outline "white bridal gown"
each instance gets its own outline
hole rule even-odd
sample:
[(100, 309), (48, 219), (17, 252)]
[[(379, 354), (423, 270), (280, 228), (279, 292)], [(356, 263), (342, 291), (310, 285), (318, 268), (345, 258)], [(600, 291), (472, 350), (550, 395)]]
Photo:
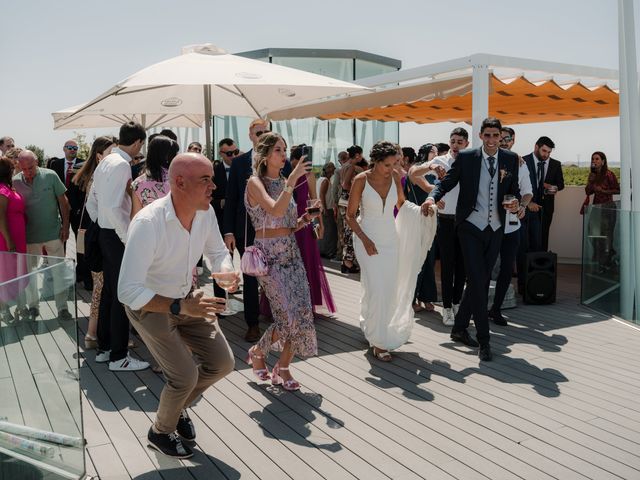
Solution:
[(418, 274), (423, 264), (436, 232), (436, 216), (424, 217), (420, 211), (420, 207), (406, 200), (394, 220), (394, 207), (397, 202), (397, 187), (393, 180), (385, 202), (366, 179), (360, 206), (360, 215), (357, 220), (363, 231), (375, 244), (378, 254), (369, 256), (359, 238), (354, 235), (354, 247), (357, 259), (361, 267), (361, 303), (360, 326), (369, 344), (382, 349), (390, 350), (398, 348), (409, 339), (414, 322), (414, 312), (412, 306)]

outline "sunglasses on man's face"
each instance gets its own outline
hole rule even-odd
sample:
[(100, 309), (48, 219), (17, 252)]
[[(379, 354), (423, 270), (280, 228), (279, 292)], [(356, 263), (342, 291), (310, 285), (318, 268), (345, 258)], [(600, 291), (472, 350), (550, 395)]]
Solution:
[(231, 151), (221, 152), (221, 153), (229, 157), (231, 157), (239, 154), (239, 149), (236, 149)]
[(503, 142), (507, 143), (512, 141), (514, 139), (510, 136), (503, 136), (500, 141)]
[(256, 131), (255, 133), (256, 137), (260, 137), (261, 135), (266, 133), (270, 133), (270, 131), (269, 130), (266, 130), (262, 131)]
[(68, 150), (76, 151), (78, 150), (78, 146), (66, 146), (65, 148)]
[(135, 156), (134, 159), (135, 160), (139, 161), (144, 159), (145, 157), (142, 155), (138, 155), (140, 156)]

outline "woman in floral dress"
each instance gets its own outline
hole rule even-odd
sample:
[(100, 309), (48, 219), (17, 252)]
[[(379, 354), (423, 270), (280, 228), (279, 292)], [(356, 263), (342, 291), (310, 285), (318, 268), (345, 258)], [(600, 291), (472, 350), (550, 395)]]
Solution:
[[(271, 378), (274, 385), (281, 385), (287, 391), (299, 390), (300, 386), (290, 373), (289, 366), (294, 354), (304, 358), (317, 354), (317, 344), (309, 286), (305, 269), (295, 237), (295, 232), (309, 224), (312, 219), (308, 213), (298, 217), (295, 203), (291, 197), (298, 179), (310, 171), (312, 165), (303, 158), (294, 169), (287, 180), (279, 174), (286, 161), (286, 145), (283, 138), (274, 132), (261, 135), (254, 154), (254, 175), (249, 179), (245, 195), (245, 205), (256, 232), (254, 245), (264, 252), (268, 267), (268, 274), (257, 278), (270, 303), (274, 321), (256, 345), (250, 349), (248, 361), (257, 377), (263, 381)], [(280, 358), (273, 368), (271, 376), (266, 368), (265, 357), (270, 350), (281, 351)]]

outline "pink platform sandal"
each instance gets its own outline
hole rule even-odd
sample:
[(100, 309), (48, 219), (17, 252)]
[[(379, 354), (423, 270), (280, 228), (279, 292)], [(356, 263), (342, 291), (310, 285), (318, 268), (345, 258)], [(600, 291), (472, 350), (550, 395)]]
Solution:
[(255, 376), (261, 381), (268, 381), (271, 377), (267, 368), (263, 368), (257, 369), (253, 366), (254, 364), (254, 359), (265, 359), (264, 354), (255, 352), (256, 347), (254, 346), (249, 349), (247, 357), (245, 361), (250, 366), (252, 366), (252, 370)]
[(296, 380), (292, 378), (285, 381), (280, 375), (280, 371), (289, 371), (289, 367), (280, 367), (277, 362), (272, 371), (272, 385), (281, 385), (285, 390), (290, 391), (296, 391), (300, 389), (300, 384)]

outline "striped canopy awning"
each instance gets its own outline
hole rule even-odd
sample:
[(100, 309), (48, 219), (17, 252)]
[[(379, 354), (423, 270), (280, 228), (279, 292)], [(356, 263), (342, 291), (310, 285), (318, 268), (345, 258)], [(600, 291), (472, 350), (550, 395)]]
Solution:
[[(427, 123), (450, 122), (465, 122), (470, 124), (472, 119), (472, 75), (463, 75), (453, 78), (435, 80), (416, 85), (402, 85), (368, 93), (363, 93), (289, 109), (273, 114), (271, 119), (317, 117), (325, 120), (338, 119), (351, 119)], [(489, 114), (497, 117), (505, 124), (518, 124), (614, 117), (619, 115), (619, 93), (607, 85), (587, 86), (578, 80), (566, 83), (558, 83), (553, 79), (530, 81), (523, 75), (500, 79), (492, 72), (489, 77)]]

